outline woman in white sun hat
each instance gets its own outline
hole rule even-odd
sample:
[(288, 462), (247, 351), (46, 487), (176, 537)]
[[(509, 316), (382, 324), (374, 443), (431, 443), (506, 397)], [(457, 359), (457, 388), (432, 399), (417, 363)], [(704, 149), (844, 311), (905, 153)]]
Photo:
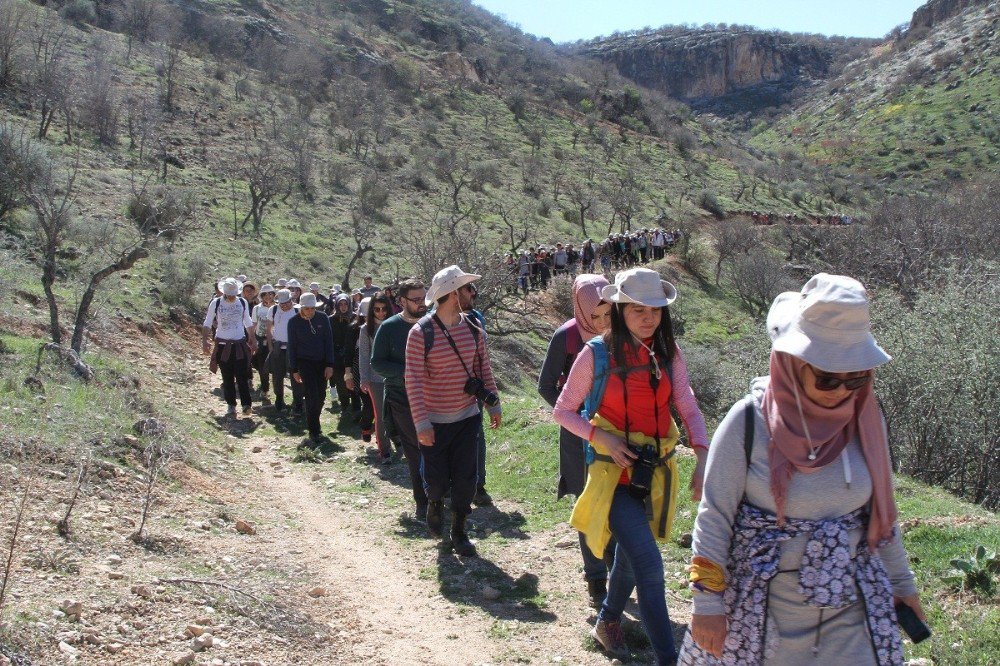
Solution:
[(734, 405), (713, 436), (705, 478), (704, 493), (695, 525), (690, 580), (695, 603), (691, 629), (682, 647), (681, 664), (706, 664), (863, 666), (903, 664), (903, 656), (893, 604), (905, 604), (923, 619), (920, 603), (898, 530), (886, 428), (873, 390), (874, 369), (891, 360), (871, 335), (868, 302), (864, 287), (852, 278), (821, 273), (811, 278), (799, 292), (784, 292), (774, 301), (766, 322), (772, 345), (769, 376), (753, 380), (750, 394)]
[(680, 414), (698, 458), (693, 487), (697, 499), (708, 442), (704, 421), (689, 383), (685, 363), (674, 338), (668, 305), (676, 298), (676, 288), (651, 269), (635, 268), (620, 272), (613, 283), (602, 288), (602, 300), (612, 304), (610, 330), (586, 343), (574, 362), (552, 415), (561, 426), (587, 441), (588, 480), (572, 512), (571, 525), (583, 534), (587, 547), (599, 558), (613, 536), (617, 543), (606, 594), (592, 635), (610, 656), (625, 660), (630, 656), (621, 630), (621, 618), (634, 585), (644, 626), (658, 664), (672, 664), (677, 657), (665, 597), (663, 560), (656, 543), (668, 540), (680, 481), (674, 451), (680, 433), (671, 415), (671, 406)]

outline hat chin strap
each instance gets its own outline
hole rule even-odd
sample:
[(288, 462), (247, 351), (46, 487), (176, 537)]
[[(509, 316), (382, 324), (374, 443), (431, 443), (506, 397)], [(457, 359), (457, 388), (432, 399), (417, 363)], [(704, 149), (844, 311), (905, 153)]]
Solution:
[(807, 458), (811, 461), (815, 460), (817, 456), (816, 450), (813, 446), (811, 436), (809, 432), (807, 421), (804, 416), (800, 394), (798, 390), (798, 381), (792, 381), (792, 386), (800, 419), (809, 448), (810, 452)]

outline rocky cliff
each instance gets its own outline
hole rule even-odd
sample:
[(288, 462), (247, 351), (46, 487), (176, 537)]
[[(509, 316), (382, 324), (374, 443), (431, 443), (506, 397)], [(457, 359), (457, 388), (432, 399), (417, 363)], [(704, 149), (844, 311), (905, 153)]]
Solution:
[(919, 28), (931, 28), (972, 6), (988, 4), (994, 0), (931, 0), (915, 10), (910, 23), (910, 29)]
[(842, 58), (845, 49), (824, 38), (761, 31), (747, 28), (725, 29), (698, 29), (668, 28), (651, 33), (611, 38), (591, 43), (582, 48), (585, 54), (614, 64), (622, 74), (642, 85), (686, 101), (697, 107), (714, 106), (738, 101), (737, 107), (749, 104), (757, 107), (781, 104), (797, 88), (813, 80), (828, 78), (832, 64)]

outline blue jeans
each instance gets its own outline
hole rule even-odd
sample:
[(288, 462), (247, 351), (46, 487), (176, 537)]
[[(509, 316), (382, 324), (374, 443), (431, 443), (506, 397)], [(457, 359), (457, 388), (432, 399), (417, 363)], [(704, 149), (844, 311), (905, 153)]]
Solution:
[[(579, 536), (580, 547), (583, 559), (584, 578), (588, 581), (607, 580), (609, 571), (612, 567), (616, 545), (614, 538), (610, 540), (605, 550), (603, 558), (599, 558), (594, 555), (586, 544), (584, 534), (580, 531)], [(632, 581), (629, 590), (629, 596), (634, 586), (634, 581)]]
[(609, 582), (608, 593), (598, 618), (604, 621), (618, 621), (623, 613), (634, 583), (636, 588), (640, 613), (645, 632), (653, 648), (659, 664), (670, 663), (677, 658), (665, 597), (664, 571), (662, 557), (647, 520), (644, 502), (629, 495), (626, 486), (620, 486), (616, 489), (610, 510), (610, 529), (618, 544)]

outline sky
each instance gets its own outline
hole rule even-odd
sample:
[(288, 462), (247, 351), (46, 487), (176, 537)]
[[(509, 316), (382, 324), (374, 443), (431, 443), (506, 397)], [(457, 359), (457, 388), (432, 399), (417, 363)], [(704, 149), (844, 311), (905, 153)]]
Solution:
[(612, 32), (671, 24), (731, 23), (792, 32), (801, 32), (860, 37), (882, 37), (894, 27), (909, 20), (914, 10), (927, 0), (543, 0), (472, 0), (476, 4), (504, 17), (525, 31), (538, 37), (548, 37), (557, 43), (608, 35)]

